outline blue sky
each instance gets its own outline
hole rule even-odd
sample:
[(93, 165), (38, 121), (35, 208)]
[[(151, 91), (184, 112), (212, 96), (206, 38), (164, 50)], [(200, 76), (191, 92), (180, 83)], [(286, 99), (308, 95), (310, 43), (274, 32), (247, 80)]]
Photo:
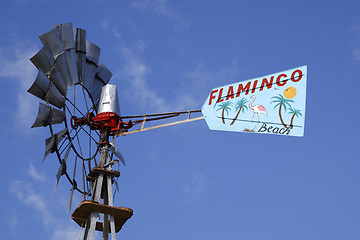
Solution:
[[(103, 0), (77, 1), (15, 0), (2, 2), (0, 13), (0, 39), (1, 119), (2, 171), (0, 179), (1, 212), (0, 239), (77, 239), (81, 231), (66, 213), (70, 184), (62, 178), (57, 192), (53, 192), (58, 163), (54, 155), (41, 164), (45, 146), (44, 140), (49, 137), (49, 130), (44, 128), (29, 129), (36, 118), (39, 100), (26, 92), (36, 77), (36, 69), (29, 60), (42, 46), (38, 36), (50, 30), (52, 25), (70, 22), (75, 26), (87, 30), (87, 39), (101, 47), (101, 61), (114, 73), (110, 83), (117, 84), (122, 115), (127, 115), (199, 109), (213, 88), (305, 65), (308, 66), (305, 134), (303, 138), (270, 135), (215, 131), (209, 131), (205, 120), (118, 138), (115, 142), (127, 161), (127, 167), (120, 167), (120, 192), (115, 199), (115, 206), (131, 207), (135, 213), (117, 236), (122, 239), (174, 239), (315, 240), (360, 239), (360, 173), (357, 137), (360, 133), (357, 121), (360, 116), (357, 83), (360, 71), (360, 3), (356, 1), (173, 1), (159, 0), (117, 1)], [(81, 196), (75, 196), (75, 201), (79, 201)]]

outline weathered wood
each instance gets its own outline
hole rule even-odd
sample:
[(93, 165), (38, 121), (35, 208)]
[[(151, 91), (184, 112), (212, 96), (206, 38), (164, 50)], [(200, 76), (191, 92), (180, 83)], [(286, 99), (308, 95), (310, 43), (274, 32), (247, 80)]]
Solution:
[[(133, 214), (133, 210), (129, 208), (121, 207), (117, 207), (101, 204), (87, 200), (81, 202), (74, 212), (71, 217), (79, 226), (83, 227), (88, 219), (92, 213), (101, 213), (109, 215), (114, 217), (115, 225), (115, 231), (118, 233), (127, 220), (131, 218)], [(96, 231), (103, 231), (103, 223), (99, 222), (96, 225)], [(111, 226), (108, 227), (111, 229)]]
[(91, 171), (87, 177), (87, 181), (94, 181), (97, 176), (101, 174), (105, 176), (115, 177), (119, 177), (120, 176), (120, 172), (119, 171), (111, 170), (106, 170), (100, 167), (94, 167)]

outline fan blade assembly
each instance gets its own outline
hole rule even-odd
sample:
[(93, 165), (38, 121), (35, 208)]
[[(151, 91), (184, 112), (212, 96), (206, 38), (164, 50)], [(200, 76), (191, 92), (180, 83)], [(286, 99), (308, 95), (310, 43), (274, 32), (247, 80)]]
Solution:
[(31, 58), (30, 60), (37, 68), (37, 69), (41, 70), (45, 73), (48, 73), (55, 63), (55, 59), (52, 54), (47, 44), (45, 43), (42, 49)]
[(67, 167), (66, 161), (67, 159), (69, 154), (72, 147), (71, 143), (70, 145), (69, 145), (64, 157), (61, 161), (61, 162), (60, 166), (56, 175), (57, 181), (56, 186), (54, 190), (54, 192), (55, 192), (58, 186), (59, 180), (60, 182), (60, 177), (66, 173)]
[(45, 153), (44, 157), (42, 161), (43, 162), (49, 154), (55, 152), (59, 143), (65, 138), (65, 134), (66, 135), (68, 130), (67, 129), (63, 129), (63, 130), (50, 137), (45, 140), (46, 147), (45, 149)]
[(71, 209), (73, 196), (73, 191), (77, 188), (77, 184), (75, 180), (76, 169), (77, 161), (77, 155), (75, 158), (74, 168), (72, 182), (73, 180), (71, 191), (70, 189), (70, 194), (68, 206), (67, 213), (69, 213)]
[(44, 73), (41, 69), (40, 69), (36, 79), (35, 80), (33, 84), (29, 89), (28, 92), (36, 96), (45, 101), (50, 103), (55, 106), (59, 108), (61, 108), (65, 106), (65, 98), (53, 84)]
[(43, 45), (47, 44), (52, 54), (55, 58), (61, 53), (65, 50), (64, 47), (64, 45), (61, 39), (61, 33), (59, 25), (50, 31), (40, 36), (39, 37)]
[[(86, 31), (82, 29), (73, 27), (72, 23), (54, 25), (53, 29), (39, 37), (43, 45), (40, 51), (30, 59), (33, 64), (46, 75), (65, 98), (71, 85), (81, 83), (86, 89), (95, 103), (98, 101), (102, 87), (110, 80), (112, 74), (103, 64), (99, 63), (100, 53), (100, 48), (92, 42), (86, 40)], [(62, 102), (57, 102), (57, 106), (63, 106)]]
[(42, 103), (39, 103), (39, 109), (37, 117), (34, 124), (33, 124), (32, 128), (44, 126), (44, 127), (50, 125), (62, 123), (65, 119), (65, 112), (54, 108), (49, 106)]
[(124, 165), (125, 167), (126, 165), (125, 161), (121, 153), (117, 150), (116, 146), (112, 143), (110, 143), (110, 147), (109, 148), (119, 159)]

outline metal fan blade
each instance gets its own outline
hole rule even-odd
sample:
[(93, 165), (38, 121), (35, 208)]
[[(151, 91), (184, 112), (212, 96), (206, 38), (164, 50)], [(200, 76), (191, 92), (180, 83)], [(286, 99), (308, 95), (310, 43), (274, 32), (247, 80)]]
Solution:
[(42, 103), (39, 103), (39, 111), (36, 119), (34, 124), (33, 124), (32, 128), (44, 126), (44, 127), (49, 125), (50, 124), (57, 124), (62, 123), (65, 119), (65, 112), (54, 108), (49, 106)]
[(68, 88), (69, 90), (70, 84), (69, 86), (65, 80), (64, 80), (62, 75), (60, 69), (59, 65), (55, 64), (54, 68), (51, 69), (50, 74), (50, 78), (51, 80), (63, 96), (66, 96), (67, 94)]
[(66, 58), (68, 66), (70, 77), (71, 83), (74, 84), (79, 83), (78, 71), (77, 66), (76, 54), (75, 49), (68, 49), (70, 50), (66, 50)]
[(72, 187), (70, 191), (70, 195), (68, 207), (67, 213), (69, 213), (71, 209), (72, 203), (73, 193), (74, 189), (78, 188), (77, 187), (77, 184), (75, 180), (76, 169), (77, 161), (77, 157), (76, 155), (74, 166), (73, 177), (72, 181), (73, 181)]
[(81, 52), (86, 53), (86, 30), (80, 29), (81, 28), (76, 28), (75, 45), (76, 50), (77, 52)]
[(48, 44), (48, 46), (54, 57), (56, 58), (57, 55), (64, 51), (64, 45), (61, 39), (61, 34), (60, 29), (58, 26), (56, 27), (50, 31), (40, 36), (39, 37), (43, 45)]
[(68, 23), (64, 24), (57, 25), (60, 29), (62, 42), (64, 43), (64, 48), (67, 53), (66, 56), (69, 72), (71, 79), (71, 83), (74, 84), (79, 82), (76, 62), (75, 43), (74, 34), (74, 30), (72, 24), (73, 23)]
[(111, 71), (106, 68), (103, 64), (99, 63), (99, 65), (98, 65), (95, 78), (90, 90), (90, 92), (95, 102), (99, 99), (101, 92), (102, 87), (108, 83), (112, 75)]
[(86, 55), (87, 59), (97, 65), (99, 61), (100, 53), (100, 48), (94, 44), (88, 41), (86, 41)]
[(41, 50), (33, 56), (30, 60), (39, 70), (41, 69), (44, 73), (48, 73), (55, 63), (55, 59), (50, 50), (47, 44), (45, 43)]
[(86, 61), (84, 70), (84, 77), (82, 80), (82, 85), (87, 89), (94, 101), (96, 101), (95, 100), (91, 94), (92, 87), (95, 80), (95, 78), (97, 67), (93, 62), (87, 61)]
[(64, 156), (64, 159), (62, 159), (66, 162), (67, 159), (69, 155), (71, 149), (73, 145), (72, 144), (71, 142), (70, 145), (69, 145), (67, 150)]
[(110, 148), (109, 148), (119, 159), (124, 165), (125, 167), (126, 165), (125, 161), (121, 153), (117, 150), (116, 146), (112, 143), (110, 143)]
[[(56, 59), (55, 64), (58, 68), (64, 81), (65, 81), (67, 88), (71, 88), (70, 87), (76, 80), (77, 82), (76, 78), (73, 82), (71, 74), (74, 74), (70, 72), (72, 72), (76, 71), (76, 76), (77, 74), (77, 70), (72, 69), (75, 68), (76, 68), (76, 59), (74, 50), (73, 52), (73, 60), (69, 60), (71, 59), (71, 52), (72, 51), (68, 50), (59, 55)], [(74, 66), (69, 67), (69, 61), (73, 61), (73, 64)]]
[(59, 91), (55, 86), (56, 85), (51, 84), (50, 87), (50, 88), (47, 93), (44, 100), (47, 101), (53, 105), (59, 108), (61, 108), (65, 106), (65, 98)]
[(59, 27), (61, 39), (64, 45), (64, 49), (66, 50), (69, 49), (75, 49), (75, 45), (73, 28), (72, 23), (66, 23), (64, 24), (54, 25), (53, 28)]
[(56, 191), (60, 178), (60, 177), (66, 173), (67, 165), (66, 166), (66, 161), (69, 155), (69, 153), (72, 147), (72, 145), (71, 143), (68, 147), (68, 148), (64, 156), (64, 158), (61, 162), (61, 164), (58, 171), (56, 175), (57, 179), (57, 183), (54, 191)]
[(40, 70), (35, 81), (28, 91), (30, 93), (40, 98), (41, 99), (46, 101), (50, 103), (59, 108), (62, 108), (65, 104), (65, 99), (58, 90), (50, 81), (43, 72), (44, 71)]
[(66, 173), (66, 162), (67, 161), (63, 160), (62, 159), (61, 164), (58, 171), (56, 175), (57, 181), (56, 186), (54, 190), (54, 192), (55, 192), (58, 186), (59, 180), (60, 182), (60, 177)]
[(79, 80), (82, 82), (85, 78), (85, 74), (86, 54), (86, 31), (82, 29), (78, 28), (76, 30), (75, 42), (76, 54), (76, 62), (78, 73)]
[(79, 81), (83, 83), (85, 79), (86, 60), (86, 53), (82, 52), (78, 51), (80, 52), (76, 52), (76, 63), (78, 71), (78, 75)]
[(77, 184), (75, 180), (74, 178), (73, 181), (73, 185), (70, 191), (69, 203), (68, 204), (67, 215), (70, 211), (72, 206), (73, 192), (75, 188), (76, 190)]
[(116, 189), (119, 193), (119, 189), (118, 182), (116, 179), (115, 184)]
[(105, 85), (103, 81), (99, 78), (96, 75), (93, 82), (93, 83), (90, 90), (90, 93), (95, 103), (98, 102), (99, 99), (101, 94), (101, 90), (104, 85)]
[(50, 87), (51, 83), (47, 76), (44, 73), (41, 69), (40, 69), (38, 74), (34, 82), (30, 88), (29, 88), (28, 92), (39, 98), (44, 100), (44, 98), (48, 91)]
[(104, 83), (105, 84), (107, 84), (111, 78), (112, 77), (112, 73), (106, 66), (101, 63), (98, 63), (98, 66), (96, 74)]
[[(42, 161), (43, 162), (49, 154), (55, 152), (58, 145), (64, 138), (67, 132), (67, 129), (63, 129), (63, 130), (48, 138), (45, 141), (46, 146), (45, 153), (44, 157)], [(70, 150), (71, 146), (71, 144), (69, 148)]]

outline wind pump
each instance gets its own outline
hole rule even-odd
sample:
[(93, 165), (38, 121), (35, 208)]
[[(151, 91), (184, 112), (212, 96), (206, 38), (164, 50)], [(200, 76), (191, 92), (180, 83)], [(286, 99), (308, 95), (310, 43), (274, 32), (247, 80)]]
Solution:
[[(68, 208), (68, 214), (71, 210), (74, 190), (82, 194), (82, 200), (71, 216), (74, 221), (84, 229), (82, 239), (94, 239), (96, 230), (102, 232), (104, 239), (109, 239), (109, 233), (112, 240), (116, 239), (116, 234), (133, 214), (133, 209), (114, 206), (114, 193), (119, 191), (118, 186), (119, 171), (113, 169), (114, 165), (122, 162), (125, 166), (125, 160), (114, 144), (115, 137), (131, 134), (203, 119), (204, 117), (192, 117), (201, 110), (127, 116), (121, 116), (116, 86), (108, 83), (112, 75), (111, 71), (99, 61), (100, 53), (100, 48), (91, 42), (86, 40), (86, 30), (72, 27), (72, 23), (53, 25), (52, 30), (40, 36), (43, 47), (30, 60), (38, 70), (38, 74), (28, 92), (46, 102), (39, 104), (39, 111), (32, 128), (41, 127), (49, 127), (51, 136), (45, 140), (45, 154), (42, 162), (53, 152), (61, 165), (56, 175), (57, 181), (55, 191), (62, 176), (66, 176), (71, 186)], [(181, 119), (175, 121), (157, 125), (145, 126), (146, 123), (175, 117)], [(68, 159), (74, 160), (72, 166)], [(98, 222), (98, 218), (102, 218), (102, 222)]]

